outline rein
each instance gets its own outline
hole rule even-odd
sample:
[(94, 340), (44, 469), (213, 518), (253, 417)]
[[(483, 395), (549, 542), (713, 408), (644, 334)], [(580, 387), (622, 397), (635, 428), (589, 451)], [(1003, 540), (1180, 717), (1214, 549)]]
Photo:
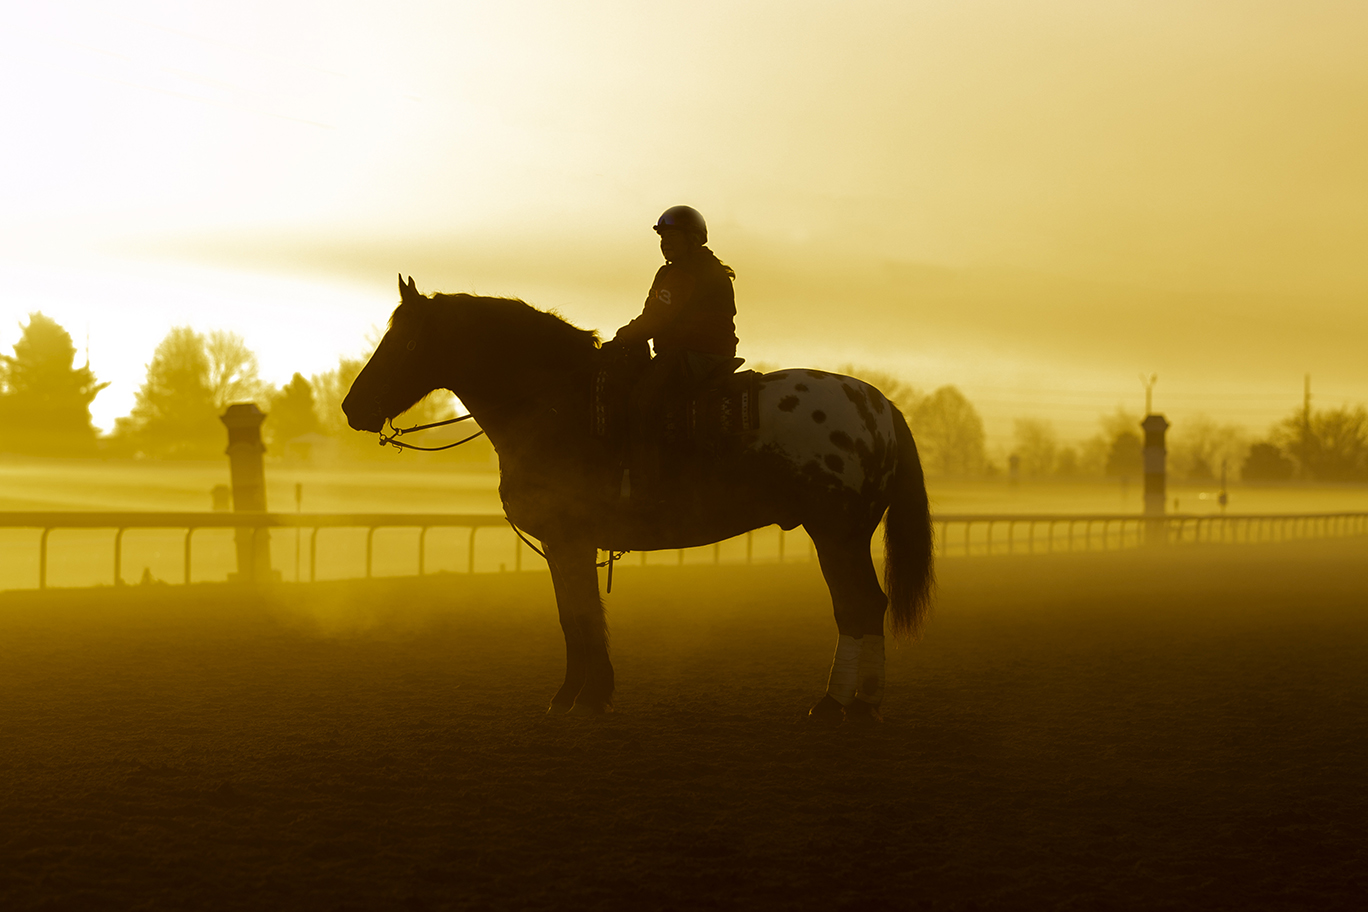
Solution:
[[(609, 548), (607, 558), (596, 563), (596, 567), (608, 567), (606, 589), (607, 593), (611, 594), (614, 563), (628, 553), (628, 550), (615, 551)], [(541, 557), (549, 561), (544, 552), (533, 543), (509, 518), (505, 517), (510, 526), (521, 540), (525, 544)]]
[[(386, 419), (385, 424), (388, 424), (393, 433), (386, 435), (382, 427), (379, 437), (379, 446), (392, 445), (401, 452), (403, 448), (429, 452), (441, 451), (455, 447), (475, 439), (485, 434), (483, 429), (474, 434), (453, 443), (436, 447), (424, 447), (402, 442), (396, 439), (403, 435), (462, 422), (474, 418), (473, 412), (465, 415), (427, 424), (404, 428), (396, 428), (392, 423), (392, 419)], [(509, 407), (514, 402), (505, 402), (490, 409), (491, 413), (501, 411)]]
[[(379, 435), (379, 446), (392, 445), (401, 451), (405, 449), (433, 452), (452, 448), (482, 436), (485, 432), (483, 430), (453, 443), (437, 447), (426, 447), (405, 443), (397, 439), (402, 435), (463, 422), (472, 418), (472, 413), (450, 419), (406, 428), (395, 428), (390, 419), (385, 420), (393, 432), (387, 436), (382, 429)], [(606, 589), (611, 595), (613, 576), (613, 568), (616, 561), (626, 554), (627, 550), (615, 551), (609, 548), (607, 559), (596, 563), (597, 567), (608, 567)], [(532, 542), (511, 520), (505, 517), (512, 529), (522, 541), (537, 554), (550, 563), (544, 551)]]
[(379, 435), (379, 446), (391, 445), (400, 450), (405, 449), (433, 452), (449, 449), (465, 443), (484, 435), (484, 429), (453, 443), (436, 447), (426, 447), (405, 443), (397, 439), (402, 435), (461, 422), (473, 418), (472, 413), (458, 417), (428, 424), (405, 428), (396, 428), (388, 418), (386, 422), (394, 433), (387, 436), (382, 429)]

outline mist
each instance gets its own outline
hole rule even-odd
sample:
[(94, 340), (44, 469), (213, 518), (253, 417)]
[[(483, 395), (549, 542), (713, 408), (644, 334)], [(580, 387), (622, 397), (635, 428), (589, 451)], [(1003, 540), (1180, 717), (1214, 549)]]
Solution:
[(1368, 357), (1368, 4), (1345, 2), (706, 2), (687, 5), (246, 0), (232, 5), (54, 0), (8, 10), (0, 43), (0, 617), (0, 907), (297, 909), (1332, 908), (1361, 895), (1368, 758)]
[[(1366, 14), (1355, 4), (1042, 5), (976, 4), (698, 8), (686, 16), (600, 3), (570, 14), (552, 5), (375, 11), (345, 6), (321, 29), (307, 7), (241, 7), (230, 13), (131, 6), (118, 15), (70, 4), (26, 12), (7, 39), (5, 115), (32, 127), (6, 152), (2, 344), (25, 313), (39, 307), (91, 332), (97, 366), (116, 382), (104, 401), (125, 404), (155, 339), (179, 319), (243, 332), (275, 383), (357, 350), (393, 305), (392, 274), (415, 274), (425, 289), (518, 295), (610, 333), (640, 300), (655, 260), (649, 223), (664, 206), (687, 201), (710, 216), (721, 253), (738, 269), (741, 337), (752, 360), (826, 364), (863, 360), (928, 385), (950, 382), (996, 390), (1091, 388), (1134, 402), (1137, 372), (1160, 372), (1164, 391), (1186, 396), (1237, 391), (1293, 396), (1307, 371), (1338, 401), (1362, 401), (1365, 375), (1350, 340), (1363, 333), (1366, 69), (1360, 53)], [(315, 338), (319, 312), (330, 297), (358, 329)], [(833, 307), (858, 313), (836, 340), (823, 326)], [(81, 276), (82, 259), (107, 264), (93, 283)], [(109, 317), (132, 309), (151, 318), (134, 324)]]

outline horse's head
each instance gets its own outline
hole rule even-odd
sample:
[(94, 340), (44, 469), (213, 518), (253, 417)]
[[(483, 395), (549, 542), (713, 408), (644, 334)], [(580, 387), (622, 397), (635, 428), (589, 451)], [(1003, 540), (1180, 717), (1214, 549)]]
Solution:
[(419, 293), (411, 276), (406, 285), (401, 274), (399, 281), (401, 302), (392, 315), (389, 327), (376, 350), (355, 380), (341, 406), (352, 429), (380, 433), (386, 420), (392, 419), (411, 407), (430, 392), (444, 385), (438, 371), (442, 359), (436, 357), (441, 335), (435, 325), (436, 307), (433, 301)]

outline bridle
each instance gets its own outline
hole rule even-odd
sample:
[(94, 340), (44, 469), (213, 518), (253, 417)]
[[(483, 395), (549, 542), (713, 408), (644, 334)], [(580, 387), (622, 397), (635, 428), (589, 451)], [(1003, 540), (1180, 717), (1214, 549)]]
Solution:
[(392, 423), (392, 419), (386, 419), (385, 423), (393, 433), (386, 435), (383, 424), (379, 436), (379, 446), (391, 445), (400, 451), (407, 449), (432, 452), (450, 449), (480, 437), (485, 433), (483, 429), (463, 439), (450, 444), (434, 447), (426, 447), (401, 442), (398, 438), (406, 434), (457, 423), (474, 418), (473, 414), (469, 414), (442, 421), (405, 428), (396, 428)]
[[(386, 418), (379, 433), (379, 446), (393, 445), (400, 453), (404, 449), (434, 452), (454, 448), (486, 434), (483, 429), (463, 439), (446, 445), (434, 447), (425, 447), (401, 442), (398, 438), (406, 434), (454, 424), (469, 420), (475, 417), (472, 412), (449, 419), (406, 428), (398, 428), (393, 425), (391, 418)], [(483, 411), (487, 414), (499, 413), (525, 401), (527, 397), (522, 397), (498, 403)], [(387, 424), (392, 432), (387, 435), (383, 429)]]
[[(447, 445), (435, 447), (425, 447), (401, 442), (398, 438), (406, 434), (458, 423), (474, 418), (473, 414), (468, 414), (437, 422), (405, 428), (396, 428), (388, 417), (385, 422), (393, 433), (387, 435), (382, 428), (379, 434), (379, 445), (392, 445), (401, 452), (405, 449), (433, 452), (453, 448), (482, 436), (485, 432), (481, 430), (463, 439)], [(606, 592), (611, 593), (614, 563), (628, 552), (627, 550), (615, 551), (609, 548), (607, 559), (597, 562), (598, 567), (608, 567)], [(505, 517), (512, 529), (524, 543), (542, 558), (547, 559), (544, 551), (528, 539), (512, 520)]]

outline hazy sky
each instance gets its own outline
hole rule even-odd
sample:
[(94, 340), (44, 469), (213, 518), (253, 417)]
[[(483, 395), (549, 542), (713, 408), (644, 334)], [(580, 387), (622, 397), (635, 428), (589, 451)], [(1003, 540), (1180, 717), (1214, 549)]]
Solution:
[(99, 425), (126, 411), (156, 341), (175, 323), (240, 331), (273, 381), (329, 368), (339, 353), (355, 353), (396, 302), (395, 272), (413, 273), (422, 289), (518, 295), (608, 333), (635, 314), (659, 258), (649, 225), (665, 206), (687, 201), (709, 216), (715, 250), (736, 268), (743, 356), (831, 367), (849, 360), (902, 374), (924, 389), (953, 381), (979, 402), (1000, 442), (1014, 417), (1051, 417), (1064, 437), (1090, 434), (1098, 413), (1140, 404), (1138, 372), (1159, 372), (1156, 403), (1173, 417), (1198, 411), (1261, 428), (1297, 402), (1303, 373), (1312, 373), (1323, 404), (1368, 399), (1368, 3), (1285, 2), (587, 3), (48, 2), (8, 5), (0, 33), (0, 349), (9, 350), (24, 314), (42, 308), (89, 342), (96, 374), (115, 383), (95, 403)]

